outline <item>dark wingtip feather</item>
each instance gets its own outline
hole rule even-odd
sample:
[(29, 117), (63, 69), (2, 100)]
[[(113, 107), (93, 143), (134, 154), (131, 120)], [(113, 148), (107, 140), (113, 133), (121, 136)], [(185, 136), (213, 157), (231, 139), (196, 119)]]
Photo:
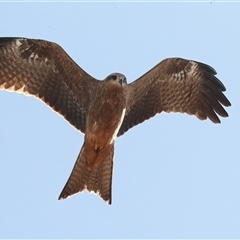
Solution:
[(216, 75), (217, 73), (217, 71), (212, 67), (206, 64), (199, 62), (195, 62), (199, 64), (199, 65), (211, 81), (215, 85), (222, 91), (226, 91), (226, 87), (224, 85), (218, 78), (213, 75)]
[(220, 118), (219, 120), (218, 115), (222, 117), (227, 117), (229, 116), (225, 109), (224, 110), (223, 106), (229, 107), (227, 106), (231, 106), (231, 103), (223, 93), (226, 89), (223, 83), (216, 77), (216, 73), (215, 69), (214, 69), (208, 65), (201, 63), (199, 63), (199, 64), (204, 72), (204, 75), (205, 81), (202, 86), (203, 86), (202, 92), (203, 96), (203, 97), (207, 102), (206, 101), (207, 106), (206, 106), (208, 118), (213, 122), (217, 124), (221, 123)]
[(212, 67), (206, 64), (200, 62), (194, 61), (195, 62), (199, 64), (205, 71), (213, 75), (216, 75), (217, 74), (216, 70)]

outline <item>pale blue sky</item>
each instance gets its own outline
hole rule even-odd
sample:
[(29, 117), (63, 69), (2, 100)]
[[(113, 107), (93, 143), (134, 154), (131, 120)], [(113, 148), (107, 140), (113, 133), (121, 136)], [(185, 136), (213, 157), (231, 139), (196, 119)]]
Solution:
[(240, 89), (239, 59), (240, 47), (240, 3), (218, 3), (214, 1), (201, 3), (0, 3), (1, 12), (0, 21), (1, 37), (18, 36), (50, 40), (59, 43), (75, 61), (86, 71), (96, 78), (101, 79), (113, 72), (120, 72), (126, 75), (129, 82), (133, 81), (166, 57), (179, 57), (196, 60), (209, 64), (217, 70), (219, 79), (224, 83), (227, 89), (226, 94), (233, 106), (226, 109), (231, 117), (222, 120), (222, 124), (216, 125), (209, 121), (200, 121), (194, 117), (178, 114), (161, 114), (130, 130), (116, 141), (115, 148), (113, 183), (113, 199), (111, 207), (104, 203), (99, 197), (85, 192), (62, 201), (57, 199), (70, 173), (83, 142), (83, 135), (70, 126), (66, 121), (37, 99), (3, 91), (0, 92), (0, 190), (1, 194), (0, 207), (0, 237), (5, 238), (240, 238), (240, 155), (239, 151)]

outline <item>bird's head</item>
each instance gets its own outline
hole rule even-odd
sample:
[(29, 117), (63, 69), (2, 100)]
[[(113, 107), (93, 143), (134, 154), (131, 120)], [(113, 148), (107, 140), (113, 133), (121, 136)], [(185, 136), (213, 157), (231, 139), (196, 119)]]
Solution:
[(122, 74), (120, 73), (113, 73), (109, 75), (105, 80), (106, 81), (112, 81), (120, 84), (121, 85), (126, 85), (127, 83), (126, 77)]

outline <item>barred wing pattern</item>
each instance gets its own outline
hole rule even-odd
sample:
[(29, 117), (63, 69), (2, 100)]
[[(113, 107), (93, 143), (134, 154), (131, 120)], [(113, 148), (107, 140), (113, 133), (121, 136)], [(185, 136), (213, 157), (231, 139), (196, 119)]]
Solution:
[(61, 115), (76, 128), (85, 134), (85, 127), (87, 110), (89, 102), (89, 95), (93, 87), (100, 82), (92, 77), (80, 68), (67, 54), (60, 46), (54, 43), (46, 41), (21, 38), (0, 38), (0, 90), (5, 89), (10, 91), (14, 91), (37, 97), (44, 102)]
[(227, 106), (232, 105), (223, 93), (226, 89), (220, 80), (215, 77), (216, 71), (211, 67), (205, 64), (199, 62), (187, 60), (179, 58), (169, 58), (164, 60), (137, 80), (128, 85), (128, 98), (126, 115), (119, 131), (118, 136), (122, 135), (132, 127), (161, 112), (176, 112), (194, 115), (201, 120), (204, 120), (208, 118), (214, 123), (220, 123), (218, 115), (222, 117), (227, 117), (228, 115), (222, 105)]

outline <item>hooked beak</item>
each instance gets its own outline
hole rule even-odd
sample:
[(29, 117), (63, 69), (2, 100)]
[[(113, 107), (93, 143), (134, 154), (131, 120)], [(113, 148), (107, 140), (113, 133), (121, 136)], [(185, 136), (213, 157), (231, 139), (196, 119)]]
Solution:
[(119, 81), (120, 85), (126, 84), (126, 78), (120, 78)]

